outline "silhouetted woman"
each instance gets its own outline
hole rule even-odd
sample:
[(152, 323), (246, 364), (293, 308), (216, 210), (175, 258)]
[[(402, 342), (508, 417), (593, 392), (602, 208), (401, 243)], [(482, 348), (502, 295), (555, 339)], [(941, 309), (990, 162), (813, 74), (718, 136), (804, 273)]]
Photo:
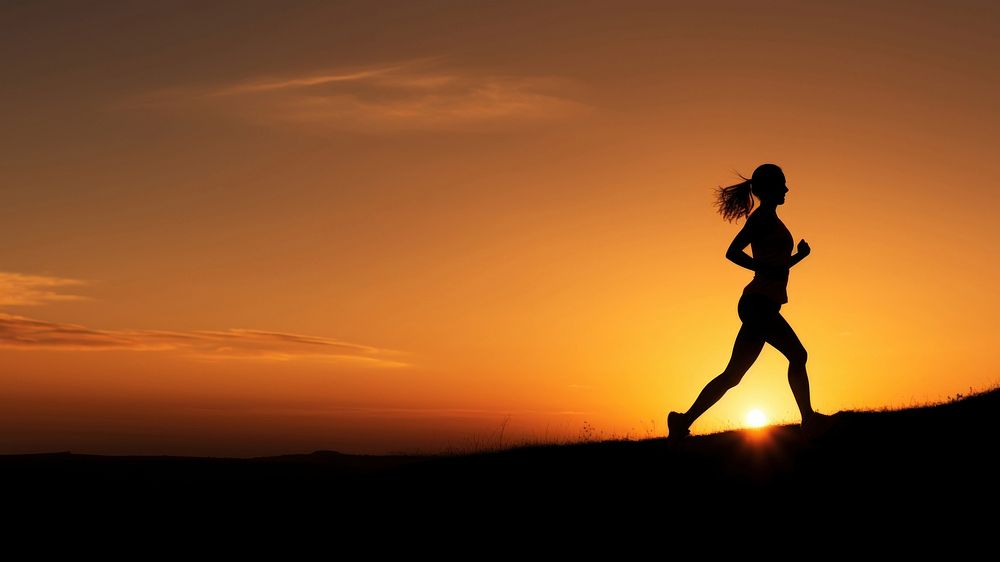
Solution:
[[(788, 380), (801, 415), (803, 428), (808, 431), (829, 417), (812, 410), (806, 366), (807, 352), (791, 327), (779, 312), (781, 305), (787, 302), (786, 289), (790, 268), (810, 254), (810, 248), (804, 239), (799, 242), (797, 254), (792, 255), (793, 237), (776, 214), (777, 207), (785, 202), (785, 195), (788, 191), (782, 170), (775, 164), (762, 164), (755, 169), (751, 178), (737, 184), (719, 189), (717, 195), (717, 209), (728, 222), (746, 216), (745, 224), (730, 245), (726, 255), (727, 259), (755, 273), (753, 279), (745, 288), (738, 304), (738, 314), (743, 323), (737, 335), (730, 360), (724, 371), (708, 383), (686, 413), (670, 412), (667, 419), (670, 438), (687, 436), (691, 424), (722, 397), (728, 390), (736, 386), (759, 355), (765, 343), (771, 344), (789, 360)], [(760, 201), (760, 207), (752, 213), (755, 195)], [(752, 250), (752, 257), (743, 250), (749, 245)]]

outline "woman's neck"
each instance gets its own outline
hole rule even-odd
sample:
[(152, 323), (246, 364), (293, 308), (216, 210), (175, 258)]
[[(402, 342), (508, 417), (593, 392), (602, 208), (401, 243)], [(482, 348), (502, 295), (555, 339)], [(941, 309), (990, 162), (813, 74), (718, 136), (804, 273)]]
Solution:
[(773, 204), (764, 203), (762, 202), (759, 207), (758, 212), (760, 212), (769, 215), (776, 215), (777, 205)]

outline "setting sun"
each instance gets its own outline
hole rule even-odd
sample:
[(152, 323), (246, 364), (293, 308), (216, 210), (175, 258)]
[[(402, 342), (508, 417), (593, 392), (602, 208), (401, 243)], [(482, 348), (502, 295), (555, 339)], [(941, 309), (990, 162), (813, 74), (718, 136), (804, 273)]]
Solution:
[(746, 416), (746, 423), (749, 427), (758, 428), (765, 426), (767, 423), (767, 418), (763, 411), (759, 409), (751, 409)]

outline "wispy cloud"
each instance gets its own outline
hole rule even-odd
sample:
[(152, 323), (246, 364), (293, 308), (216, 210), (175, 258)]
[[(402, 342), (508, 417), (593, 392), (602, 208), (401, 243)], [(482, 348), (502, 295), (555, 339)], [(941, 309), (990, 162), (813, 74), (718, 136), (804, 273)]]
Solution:
[(239, 82), (194, 89), (176, 89), (160, 92), (146, 99), (154, 103), (185, 108), (209, 107), (213, 112), (235, 113), (244, 118), (305, 126), (373, 131), (412, 129), (462, 129), (507, 128), (532, 123), (565, 119), (589, 110), (589, 106), (573, 98), (573, 82), (557, 76), (527, 76), (492, 74), (447, 67), (440, 57), (387, 65), (323, 70), (291, 76), (253, 77)]
[(88, 328), (82, 325), (44, 321), (0, 312), (0, 347), (34, 349), (89, 351), (110, 350), (161, 351), (176, 350), (203, 357), (261, 359), (286, 361), (300, 359), (348, 361), (375, 367), (403, 367), (409, 365), (398, 358), (402, 352), (346, 342), (325, 337), (245, 329), (233, 329), (222, 331), (99, 330)]
[[(398, 358), (406, 353), (318, 336), (248, 329), (232, 329), (220, 331), (108, 330), (93, 329), (81, 325), (41, 320), (0, 312), (0, 348), (90, 351), (107, 350), (162, 351), (174, 350), (202, 358), (289, 360), (298, 359), (348, 361), (362, 365), (381, 367), (401, 367), (409, 365)], [(66, 288), (87, 285), (83, 280), (0, 271), (0, 306), (32, 306), (67, 301), (91, 300), (87, 297), (63, 292)]]
[(85, 281), (73, 279), (36, 275), (29, 275), (12, 272), (0, 272), (0, 306), (30, 306), (41, 305), (56, 302), (88, 300), (87, 297), (61, 292), (64, 288), (85, 285)]
[(372, 68), (337, 74), (327, 74), (313, 75), (295, 78), (280, 79), (276, 81), (266, 80), (241, 83), (209, 92), (208, 95), (223, 96), (244, 94), (305, 87), (338, 82), (354, 82), (371, 79), (401, 69), (397, 65), (392, 67)]

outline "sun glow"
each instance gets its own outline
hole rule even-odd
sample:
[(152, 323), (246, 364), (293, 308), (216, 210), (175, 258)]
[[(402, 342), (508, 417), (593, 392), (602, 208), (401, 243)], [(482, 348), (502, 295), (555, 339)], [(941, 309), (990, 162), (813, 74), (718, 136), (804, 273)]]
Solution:
[(758, 428), (765, 426), (767, 423), (767, 418), (763, 411), (759, 409), (751, 409), (746, 416), (746, 423), (749, 427)]

